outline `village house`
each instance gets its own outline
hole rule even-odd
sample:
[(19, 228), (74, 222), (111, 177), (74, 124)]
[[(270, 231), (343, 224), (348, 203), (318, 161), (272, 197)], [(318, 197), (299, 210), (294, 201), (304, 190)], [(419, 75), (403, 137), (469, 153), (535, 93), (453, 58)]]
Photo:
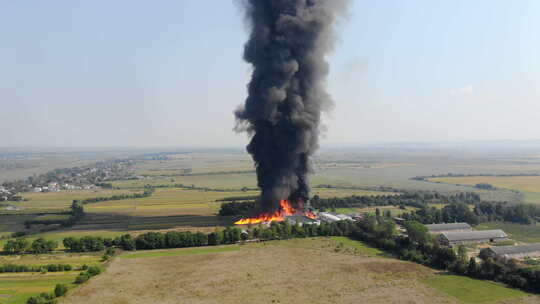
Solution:
[(440, 234), (446, 232), (459, 232), (472, 231), (472, 227), (467, 223), (461, 222), (463, 223), (451, 223), (435, 224), (431, 224), (425, 225), (427, 228), (429, 233), (434, 234)]
[(513, 246), (497, 246), (488, 248), (488, 254), (493, 257), (502, 257), (510, 259), (523, 259), (526, 257), (534, 258), (532, 257), (540, 257), (540, 243), (532, 243), (534, 244), (529, 244)]
[(499, 229), (494, 230), (483, 230), (475, 231), (453, 232), (444, 232), (438, 235), (437, 240), (443, 245), (451, 246), (455, 245), (468, 244), (479, 243), (498, 242), (508, 240), (508, 237), (505, 232)]

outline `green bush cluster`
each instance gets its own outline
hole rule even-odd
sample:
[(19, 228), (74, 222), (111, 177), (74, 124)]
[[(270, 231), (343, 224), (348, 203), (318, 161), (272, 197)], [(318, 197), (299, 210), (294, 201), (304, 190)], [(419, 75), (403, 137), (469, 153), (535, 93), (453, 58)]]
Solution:
[(62, 284), (56, 284), (55, 288), (53, 293), (42, 293), (39, 295), (34, 297), (30, 297), (26, 302), (26, 304), (56, 304), (57, 302), (56, 298), (64, 296), (67, 292), (68, 291), (68, 287), (66, 285)]
[(71, 271), (73, 268), (70, 264), (52, 264), (36, 266), (34, 265), (23, 265), (5, 264), (0, 266), (0, 273), (8, 273), (31, 272), (54, 272)]
[(77, 284), (81, 284), (87, 281), (92, 277), (97, 275), (101, 273), (101, 269), (99, 267), (95, 266), (89, 266), (86, 271), (80, 273), (76, 278), (74, 283)]

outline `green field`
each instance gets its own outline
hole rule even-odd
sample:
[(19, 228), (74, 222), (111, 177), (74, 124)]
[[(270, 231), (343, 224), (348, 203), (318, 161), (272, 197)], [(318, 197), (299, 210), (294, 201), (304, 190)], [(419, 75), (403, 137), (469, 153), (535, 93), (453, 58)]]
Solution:
[(351, 239), (347, 237), (331, 237), (332, 240), (339, 243), (350, 247), (354, 249), (354, 252), (367, 256), (376, 256), (381, 257), (386, 256), (388, 255), (384, 252), (376, 248), (368, 246), (365, 243)]
[(35, 266), (53, 264), (69, 264), (75, 269), (68, 272), (27, 273), (4, 273), (0, 274), (0, 304), (25, 304), (27, 299), (32, 296), (35, 296), (43, 292), (50, 293), (53, 291), (56, 284), (67, 284), (70, 288), (75, 286), (73, 283), (76, 277), (80, 272), (78, 269), (84, 265), (91, 266), (95, 266), (102, 265), (101, 258), (101, 253), (58, 253), (34, 255), (24, 255), (0, 256), (0, 264), (34, 265)]
[(440, 274), (424, 279), (422, 282), (433, 288), (441, 291), (457, 299), (463, 303), (491, 303), (501, 301), (521, 298), (527, 296), (527, 293), (517, 290), (508, 288), (496, 283), (468, 278), (470, 277)]
[(73, 283), (78, 272), (62, 273), (32, 274), (12, 274), (8, 275), (4, 274), (0, 275), (0, 304), (25, 304), (29, 297), (38, 295), (43, 292), (49, 293), (53, 291), (56, 284), (65, 284), (73, 287)]

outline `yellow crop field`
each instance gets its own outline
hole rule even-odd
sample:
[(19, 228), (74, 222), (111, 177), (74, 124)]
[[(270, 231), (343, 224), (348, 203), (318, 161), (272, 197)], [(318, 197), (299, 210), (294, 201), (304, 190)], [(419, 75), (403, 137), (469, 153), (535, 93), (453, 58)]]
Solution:
[(68, 190), (56, 192), (38, 193), (24, 193), (22, 197), (28, 201), (17, 202), (12, 204), (19, 206), (24, 211), (55, 211), (59, 209), (68, 209), (74, 199), (82, 199), (98, 197), (107, 197), (122, 194), (140, 193), (142, 190), (123, 190), (101, 189), (91, 189), (89, 190)]

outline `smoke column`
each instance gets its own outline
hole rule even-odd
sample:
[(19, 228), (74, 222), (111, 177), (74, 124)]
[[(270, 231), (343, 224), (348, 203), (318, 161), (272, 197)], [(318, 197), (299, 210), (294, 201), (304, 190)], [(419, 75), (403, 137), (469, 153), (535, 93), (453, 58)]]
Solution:
[(318, 147), (319, 127), (322, 111), (332, 105), (331, 99), (325, 88), (325, 80), (329, 69), (324, 57), (332, 46), (335, 21), (341, 17), (347, 5), (347, 0), (244, 0), (242, 4), (246, 13), (246, 18), (251, 31), (244, 50), (244, 60), (252, 65), (253, 69), (251, 81), (248, 86), (248, 96), (243, 107), (236, 111), (237, 131), (246, 131), (252, 136), (246, 150), (251, 154), (256, 166), (258, 185), (261, 189), (260, 212), (269, 212), (277, 210), (281, 199), (289, 199), (294, 207), (301, 209), (309, 196), (308, 174), (310, 170), (310, 158)]

